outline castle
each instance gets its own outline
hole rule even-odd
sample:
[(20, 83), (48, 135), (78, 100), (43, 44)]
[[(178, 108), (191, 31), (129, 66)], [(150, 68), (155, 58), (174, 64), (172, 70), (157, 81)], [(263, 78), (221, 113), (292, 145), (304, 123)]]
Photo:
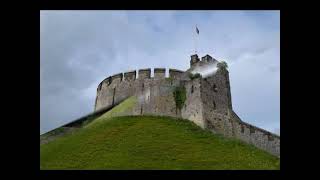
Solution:
[[(232, 108), (229, 74), (227, 68), (218, 68), (215, 72), (205, 76), (196, 76), (197, 70), (213, 66), (220, 62), (209, 55), (204, 56), (200, 60), (197, 54), (191, 56), (189, 69), (185, 71), (174, 69), (169, 69), (169, 77), (165, 77), (166, 69), (162, 68), (154, 68), (154, 77), (151, 77), (151, 69), (142, 69), (138, 70), (138, 78), (136, 71), (121, 73), (111, 76), (105, 79), (98, 85), (95, 103), (95, 113), (104, 108), (113, 106), (132, 96), (138, 97), (138, 102), (134, 108), (129, 112), (122, 115), (149, 115), (170, 116), (190, 120), (202, 128), (229, 137), (233, 137), (249, 143), (274, 155), (280, 157), (280, 137), (272, 133), (244, 122), (239, 118)], [(177, 98), (175, 94), (177, 87), (184, 90), (179, 94), (185, 97), (181, 105), (177, 103)]]

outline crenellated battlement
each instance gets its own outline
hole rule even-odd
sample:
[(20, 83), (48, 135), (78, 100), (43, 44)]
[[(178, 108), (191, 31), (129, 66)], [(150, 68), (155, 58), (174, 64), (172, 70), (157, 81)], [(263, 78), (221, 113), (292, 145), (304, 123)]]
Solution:
[(169, 69), (169, 77), (172, 78), (177, 79), (181, 77), (184, 72), (184, 71), (179, 70), (175, 69)]
[(213, 63), (218, 61), (212, 57), (211, 56), (207, 54), (207, 55), (201, 58), (201, 61), (207, 63)]
[(155, 68), (154, 71), (154, 78), (157, 79), (164, 79), (165, 78), (165, 74), (166, 70), (165, 68)]
[(125, 72), (124, 75), (124, 80), (127, 81), (132, 81), (136, 79), (136, 71), (127, 71), (129, 72)]
[[(151, 68), (145, 68), (147, 69), (142, 69), (138, 70), (138, 79), (137, 76), (137, 72), (136, 70), (124, 72), (125, 73), (119, 73), (108, 77), (103, 80), (98, 86), (97, 91), (100, 91), (103, 87), (107, 87), (112, 85), (117, 86), (117, 84), (121, 84), (123, 82), (127, 83), (129, 82), (133, 82), (137, 80), (144, 80), (149, 79), (149, 81), (152, 80), (158, 80), (165, 79), (166, 77), (166, 68), (154, 68), (153, 73), (154, 71), (154, 77), (151, 77), (151, 72), (152, 72)], [(185, 71), (174, 69), (169, 69), (169, 76), (171, 79), (175, 79), (179, 80), (181, 76)]]
[(112, 76), (111, 77), (112, 82), (121, 82), (123, 78), (123, 73), (120, 73), (116, 74)]
[(111, 81), (111, 76), (110, 76), (106, 78), (102, 81), (100, 83), (98, 86), (97, 91), (98, 92), (101, 90), (103, 85), (106, 84), (107, 86), (111, 84), (112, 80)]
[(138, 78), (139, 80), (148, 79), (146, 78), (150, 79), (151, 77), (151, 68), (147, 68), (149, 69), (142, 69), (138, 70), (138, 76), (139, 74)]

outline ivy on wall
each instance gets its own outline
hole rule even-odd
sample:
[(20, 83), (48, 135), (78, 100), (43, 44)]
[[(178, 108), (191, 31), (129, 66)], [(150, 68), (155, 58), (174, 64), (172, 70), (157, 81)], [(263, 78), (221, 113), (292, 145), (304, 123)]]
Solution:
[(185, 102), (186, 98), (186, 91), (185, 87), (181, 86), (179, 86), (175, 88), (173, 94), (175, 99), (176, 105), (177, 108), (181, 110)]

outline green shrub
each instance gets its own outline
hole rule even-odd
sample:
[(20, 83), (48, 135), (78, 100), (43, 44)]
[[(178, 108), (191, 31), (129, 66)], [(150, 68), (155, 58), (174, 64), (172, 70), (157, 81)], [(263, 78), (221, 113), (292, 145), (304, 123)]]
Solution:
[(218, 63), (217, 66), (219, 69), (226, 70), (228, 68), (228, 64), (224, 61), (222, 61)]

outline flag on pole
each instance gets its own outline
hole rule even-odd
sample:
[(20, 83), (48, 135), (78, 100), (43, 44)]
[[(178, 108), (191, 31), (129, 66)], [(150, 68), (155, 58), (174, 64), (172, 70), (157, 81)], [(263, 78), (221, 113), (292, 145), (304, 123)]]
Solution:
[(199, 30), (196, 26), (196, 30), (197, 34), (199, 34)]

